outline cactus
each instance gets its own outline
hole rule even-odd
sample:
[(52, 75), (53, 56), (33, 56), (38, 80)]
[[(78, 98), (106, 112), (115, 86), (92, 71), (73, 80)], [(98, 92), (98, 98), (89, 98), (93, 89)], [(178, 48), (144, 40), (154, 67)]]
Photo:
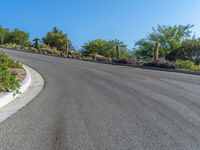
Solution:
[(94, 59), (96, 62), (97, 58), (97, 54), (98, 55), (96, 51), (94, 55)]
[(120, 48), (117, 44), (116, 49), (117, 59), (120, 59)]
[(68, 58), (69, 54), (69, 43), (67, 41), (66, 50), (66, 55)]
[(156, 42), (153, 54), (153, 60), (156, 61), (159, 59), (159, 52), (160, 44), (157, 42)]

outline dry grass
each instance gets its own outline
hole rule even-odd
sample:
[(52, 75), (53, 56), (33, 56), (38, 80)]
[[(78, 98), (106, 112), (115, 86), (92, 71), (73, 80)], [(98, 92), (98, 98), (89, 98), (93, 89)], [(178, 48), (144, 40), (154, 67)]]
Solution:
[(17, 80), (22, 81), (23, 81), (26, 75), (26, 73), (24, 69), (24, 68), (19, 69), (17, 68), (11, 68), (10, 71), (11, 71), (13, 75), (15, 75)]

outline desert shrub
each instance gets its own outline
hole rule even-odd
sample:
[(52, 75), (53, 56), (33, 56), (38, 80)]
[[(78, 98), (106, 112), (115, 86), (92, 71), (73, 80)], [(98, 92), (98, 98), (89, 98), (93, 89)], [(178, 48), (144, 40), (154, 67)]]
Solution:
[(123, 58), (125, 59), (112, 59), (112, 62), (124, 64), (128, 64), (136, 66), (142, 66), (143, 64), (143, 62), (142, 61), (138, 61), (133, 59), (129, 59)]
[(185, 60), (187, 61), (177, 60), (175, 64), (176, 64), (176, 68), (179, 69), (189, 70), (194, 71), (200, 71), (200, 66), (196, 65), (195, 64), (193, 61)]
[(9, 56), (4, 53), (0, 53), (0, 64), (4, 64), (10, 68), (22, 68), (22, 64), (20, 62), (10, 58)]
[(114, 59), (113, 62), (118, 63), (125, 64), (129, 64), (129, 60), (125, 58), (123, 59)]
[(61, 56), (61, 51), (55, 50), (57, 49), (52, 49), (51, 52), (52, 50), (52, 55), (59, 56)]
[(43, 54), (47, 54), (57, 56), (61, 56), (62, 54), (61, 55), (62, 51), (60, 51), (55, 48), (51, 48), (47, 45), (45, 45), (41, 48), (39, 48), (39, 52)]
[(175, 69), (175, 64), (165, 61), (151, 61), (153, 62), (148, 62), (143, 64), (143, 66), (153, 67), (157, 67), (171, 69)]
[(31, 47), (29, 48), (30, 52), (37, 53), (38, 53), (38, 49), (33, 47)]
[[(88, 56), (97, 61), (107, 61), (108, 59), (109, 58), (101, 55), (95, 54), (91, 54)], [(72, 55), (73, 57), (73, 52)]]
[(18, 90), (20, 85), (19, 86), (19, 82), (16, 78), (11, 72), (9, 69), (9, 68), (6, 64), (1, 62), (0, 65), (0, 91), (7, 91), (11, 90), (15, 91)]
[(18, 49), (19, 50), (23, 48), (23, 47), (14, 43), (8, 43), (4, 45), (6, 48)]

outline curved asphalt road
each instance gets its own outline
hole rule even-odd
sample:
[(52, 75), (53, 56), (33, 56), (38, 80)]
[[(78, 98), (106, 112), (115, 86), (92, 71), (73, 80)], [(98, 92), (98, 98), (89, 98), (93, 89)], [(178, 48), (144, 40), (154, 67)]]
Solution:
[(181, 150), (195, 150), (200, 149), (200, 77), (196, 76), (139, 69), (127, 67), (107, 65), (59, 58), (8, 50), (0, 49), (16, 57), (25, 63), (38, 70), (42, 75), (46, 82), (45, 88), (33, 101), (1, 124), (0, 125), (0, 150), (97, 150), (140, 150), (144, 149), (149, 150), (170, 150), (174, 149)]

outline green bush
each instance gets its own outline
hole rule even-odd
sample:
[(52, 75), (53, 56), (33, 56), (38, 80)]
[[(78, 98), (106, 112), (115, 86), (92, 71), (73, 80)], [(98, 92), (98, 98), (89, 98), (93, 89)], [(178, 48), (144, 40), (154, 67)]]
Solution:
[(6, 64), (2, 63), (0, 63), (0, 91), (7, 91), (11, 90), (16, 91), (18, 90), (20, 85), (19, 86), (19, 82), (16, 78), (11, 72), (9, 69), (9, 68)]
[(3, 64), (9, 67), (10, 68), (22, 68), (22, 64), (15, 60), (10, 58), (9, 56), (4, 53), (0, 53), (0, 64)]
[(187, 61), (177, 60), (176, 63), (176, 67), (177, 69), (181, 69), (195, 71), (200, 71), (200, 66), (196, 65), (195, 64), (193, 61), (185, 60)]
[(12, 74), (11, 70), (10, 72), (10, 68), (22, 68), (22, 64), (21, 64), (17, 61), (12, 59), (7, 55), (4, 53), (0, 53), (0, 91), (7, 91), (12, 90), (17, 92), (18, 94), (18, 90), (20, 86), (19, 82), (16, 78), (14, 74)]

